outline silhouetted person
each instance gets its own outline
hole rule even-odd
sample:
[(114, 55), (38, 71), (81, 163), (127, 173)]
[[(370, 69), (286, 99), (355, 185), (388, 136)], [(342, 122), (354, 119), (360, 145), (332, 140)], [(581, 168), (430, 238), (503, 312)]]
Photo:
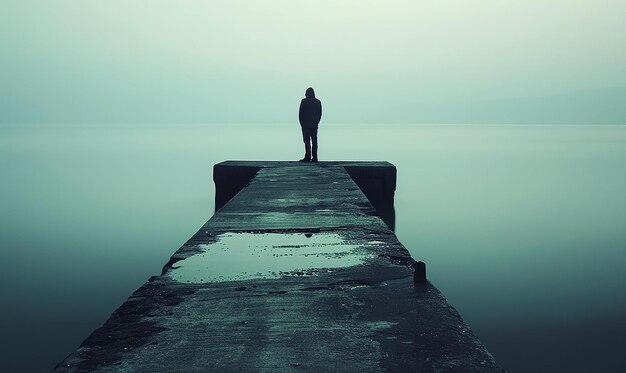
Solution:
[(299, 161), (302, 162), (318, 162), (317, 151), (318, 145), (317, 141), (318, 125), (320, 121), (322, 113), (322, 106), (320, 101), (315, 96), (313, 88), (309, 87), (306, 91), (304, 100), (302, 99), (299, 110), (299, 121), (302, 129), (303, 139), (305, 146), (305, 157)]

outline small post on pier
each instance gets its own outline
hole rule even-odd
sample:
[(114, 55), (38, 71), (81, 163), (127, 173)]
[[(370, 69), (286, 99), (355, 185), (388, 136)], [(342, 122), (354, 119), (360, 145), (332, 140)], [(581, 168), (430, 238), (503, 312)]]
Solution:
[(418, 261), (413, 264), (414, 275), (413, 279), (414, 283), (419, 284), (427, 283), (426, 282), (426, 265), (423, 261)]

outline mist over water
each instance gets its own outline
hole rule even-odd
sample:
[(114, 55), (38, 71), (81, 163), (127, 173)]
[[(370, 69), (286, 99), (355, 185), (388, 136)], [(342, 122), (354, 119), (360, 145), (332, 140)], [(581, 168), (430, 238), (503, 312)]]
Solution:
[[(398, 185), (396, 193), (396, 234), (416, 259), (427, 262), (429, 279), (443, 292), (502, 365), (511, 372), (618, 370), (620, 351), (626, 347), (626, 296), (624, 292), (626, 257), (626, 126), (411, 126), (381, 125), (320, 126), (320, 160), (387, 160), (398, 166)], [(0, 256), (3, 266), (0, 288), (4, 298), (0, 321), (3, 332), (1, 364), (10, 371), (38, 371), (50, 369), (72, 351), (151, 275), (157, 275), (171, 254), (213, 214), (212, 164), (229, 159), (268, 160), (298, 160), (303, 153), (299, 126), (260, 126), (104, 127), (0, 127), (0, 202)]]
[[(170, 255), (211, 216), (215, 207), (211, 165), (227, 159), (296, 160), (303, 156), (299, 126), (230, 125), (226, 123), (294, 123), (298, 103), (306, 87), (312, 85), (325, 105), (320, 134), (320, 160), (388, 160), (398, 167), (395, 232), (415, 258), (427, 262), (429, 279), (444, 293), (503, 366), (511, 372), (622, 371), (621, 355), (626, 345), (626, 296), (623, 290), (626, 274), (626, 73), (626, 1), (546, 0), (539, 2), (506, 2), (489, 0), (436, 2), (355, 0), (302, 2), (275, 0), (256, 2), (245, 0), (180, 2), (157, 0), (59, 1), (0, 1), (0, 258), (1, 262), (0, 363), (3, 371), (47, 371), (73, 350), (151, 275), (158, 274)], [(560, 125), (514, 126), (505, 124), (616, 124), (612, 126)], [(398, 123), (470, 123), (475, 125), (402, 125)]]
[(626, 3), (622, 0), (544, 0), (540, 2), (506, 2), (490, 0), (413, 1), (397, 0), (391, 4), (378, 0), (318, 0), (314, 2), (271, 0), (260, 2), (245, 0), (177, 2), (160, 0), (58, 1), (23, 0), (0, 2), (0, 82), (0, 124), (23, 123), (51, 125), (77, 124), (270, 123), (291, 123), (304, 89), (312, 84), (324, 104), (325, 121), (339, 123), (544, 123), (623, 124), (626, 117), (623, 101), (626, 96), (626, 33), (624, 22)]

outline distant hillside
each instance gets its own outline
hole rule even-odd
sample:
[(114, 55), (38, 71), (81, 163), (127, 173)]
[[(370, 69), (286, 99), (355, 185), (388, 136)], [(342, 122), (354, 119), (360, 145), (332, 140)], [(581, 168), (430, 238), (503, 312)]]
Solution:
[[(551, 96), (512, 99), (467, 101), (459, 102), (428, 102), (406, 103), (390, 108), (381, 108), (371, 107), (360, 110), (362, 122), (370, 123), (374, 122), (415, 123), (463, 123), (510, 124), (626, 124), (626, 86), (608, 89), (584, 91)], [(355, 121), (349, 119), (345, 117), (345, 121)]]

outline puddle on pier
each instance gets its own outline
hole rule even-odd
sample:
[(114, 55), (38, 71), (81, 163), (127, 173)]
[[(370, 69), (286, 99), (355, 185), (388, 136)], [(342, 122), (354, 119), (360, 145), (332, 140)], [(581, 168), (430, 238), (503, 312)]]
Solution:
[[(285, 234), (279, 233), (226, 233), (219, 236), (217, 243), (198, 245), (202, 252), (177, 262), (167, 274), (173, 279), (182, 282), (199, 283), (243, 280), (257, 278), (279, 278), (285, 276), (295, 276), (312, 275), (322, 269), (343, 268), (362, 264), (366, 259), (376, 257), (363, 246), (346, 243), (338, 233), (318, 233), (314, 234), (294, 233)], [(369, 242), (366, 246), (377, 246)]]

